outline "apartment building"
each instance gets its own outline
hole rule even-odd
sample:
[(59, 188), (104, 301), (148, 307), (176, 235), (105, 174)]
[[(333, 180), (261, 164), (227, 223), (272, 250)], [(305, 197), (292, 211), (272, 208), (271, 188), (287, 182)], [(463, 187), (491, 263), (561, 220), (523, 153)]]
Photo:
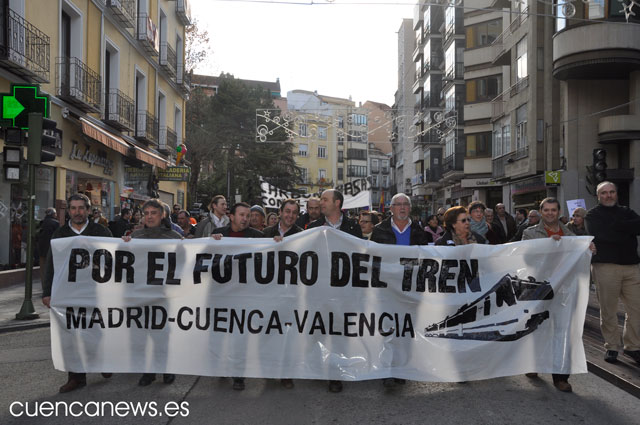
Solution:
[[(158, 197), (169, 204), (178, 203), (185, 206), (185, 168), (174, 168), (176, 148), (183, 141), (185, 101), (190, 90), (184, 74), (184, 52), (185, 26), (190, 24), (189, 3), (185, 0), (64, 0), (56, 1), (34, 0), (0, 0), (2, 10), (0, 46), (0, 90), (7, 94), (13, 84), (38, 84), (40, 92), (50, 97), (50, 117), (57, 122), (59, 144), (56, 148), (56, 160), (38, 166), (36, 182), (36, 218), (41, 220), (47, 207), (57, 207), (59, 217), (64, 217), (68, 195), (84, 192), (109, 220), (124, 207), (135, 207), (151, 197)], [(8, 212), (0, 217), (0, 228), (7, 230), (0, 237), (0, 264), (19, 264), (25, 262), (20, 240), (26, 221), (26, 181), (5, 181), (0, 182), (0, 207)]]
[(561, 9), (555, 12), (559, 15), (553, 24), (553, 77), (560, 82), (560, 102), (558, 131), (560, 146), (547, 154), (562, 170), (562, 184), (557, 193), (563, 200), (584, 199), (588, 207), (594, 206), (597, 201), (587, 179), (587, 166), (593, 165), (593, 149), (604, 149), (606, 153), (606, 179), (614, 181), (618, 186), (620, 204), (632, 207), (637, 212), (640, 208), (640, 5), (629, 6), (627, 17), (620, 2), (598, 0), (587, 3), (575, 2), (575, 15), (566, 18)]
[(404, 19), (398, 31), (398, 89), (395, 94), (395, 102), (393, 107), (392, 150), (394, 193), (411, 193), (411, 179), (414, 173), (412, 162), (412, 152), (415, 134), (415, 127), (412, 122), (415, 100), (412, 90), (415, 79), (415, 68), (412, 56), (416, 42), (413, 29), (413, 19)]

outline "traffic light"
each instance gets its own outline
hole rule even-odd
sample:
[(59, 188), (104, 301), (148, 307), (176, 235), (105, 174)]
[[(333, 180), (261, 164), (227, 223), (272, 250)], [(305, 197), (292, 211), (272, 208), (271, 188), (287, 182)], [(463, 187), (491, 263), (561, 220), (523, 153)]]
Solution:
[(41, 113), (29, 113), (29, 120), (28, 152), (27, 156), (28, 164), (38, 165), (42, 162), (47, 162), (54, 161), (56, 157), (54, 153), (45, 148), (54, 148), (56, 144), (55, 130), (57, 125), (56, 121), (47, 118), (43, 118)]
[(22, 145), (23, 135), (21, 128), (12, 127), (4, 128), (4, 138), (5, 146), (3, 152), (3, 165), (5, 182), (17, 182), (21, 180)]
[(587, 191), (595, 197), (597, 185), (606, 180), (608, 176), (606, 172), (607, 168), (606, 157), (607, 153), (605, 149), (597, 148), (593, 150), (593, 160), (592, 165), (587, 165)]

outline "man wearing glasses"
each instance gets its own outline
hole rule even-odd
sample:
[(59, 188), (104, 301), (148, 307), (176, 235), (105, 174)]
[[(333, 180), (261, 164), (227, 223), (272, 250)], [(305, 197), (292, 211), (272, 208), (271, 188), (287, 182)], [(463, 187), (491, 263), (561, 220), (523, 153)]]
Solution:
[[(370, 240), (374, 242), (385, 244), (404, 245), (426, 245), (432, 242), (432, 238), (418, 223), (411, 220), (410, 215), (411, 203), (409, 197), (401, 192), (392, 197), (390, 210), (393, 215), (374, 227)], [(383, 386), (387, 388), (392, 388), (400, 384), (405, 384), (406, 379), (390, 378), (383, 379)]]
[(374, 227), (379, 222), (376, 214), (372, 213), (369, 211), (362, 211), (360, 214), (359, 222), (358, 222), (362, 230), (363, 236), (366, 239), (371, 239), (372, 232)]

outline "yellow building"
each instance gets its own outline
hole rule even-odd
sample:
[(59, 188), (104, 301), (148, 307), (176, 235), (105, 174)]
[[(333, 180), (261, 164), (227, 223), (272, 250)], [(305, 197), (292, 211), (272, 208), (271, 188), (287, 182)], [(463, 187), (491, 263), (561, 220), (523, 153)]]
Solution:
[[(76, 192), (86, 193), (110, 221), (124, 207), (134, 207), (151, 197), (157, 197), (169, 204), (179, 203), (185, 208), (186, 175), (175, 168), (176, 146), (181, 145), (184, 135), (185, 102), (190, 89), (184, 71), (185, 25), (191, 24), (188, 0), (0, 0), (4, 8), (3, 33), (0, 42), (0, 92), (9, 93), (12, 84), (40, 84), (40, 92), (50, 96), (50, 115), (61, 131), (54, 161), (44, 163), (37, 168), (36, 191), (36, 219), (42, 219), (46, 207), (56, 207), (60, 218), (64, 217), (67, 197)], [(10, 230), (0, 233), (0, 264), (24, 264), (24, 251), (21, 236), (26, 220), (26, 181), (11, 181), (4, 179), (0, 183), (0, 229)]]

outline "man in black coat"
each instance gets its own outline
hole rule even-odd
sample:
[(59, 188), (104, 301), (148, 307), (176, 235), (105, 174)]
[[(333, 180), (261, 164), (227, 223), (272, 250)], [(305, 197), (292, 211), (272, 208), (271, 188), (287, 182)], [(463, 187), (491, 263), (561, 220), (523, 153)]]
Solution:
[[(431, 235), (424, 231), (418, 222), (412, 221), (409, 216), (411, 205), (410, 198), (406, 195), (402, 193), (395, 194), (391, 201), (391, 208), (392, 216), (374, 227), (371, 237), (371, 241), (384, 244), (405, 245), (427, 245), (433, 241)], [(409, 235), (404, 234), (408, 229)]]
[(123, 208), (120, 215), (116, 219), (110, 226), (110, 229), (114, 237), (118, 237), (119, 238), (125, 235), (132, 227), (130, 222), (131, 216), (131, 210), (128, 208)]
[[(253, 238), (263, 238), (264, 236), (263, 232), (250, 227), (250, 205), (241, 201), (232, 206), (229, 213), (230, 222), (226, 226), (214, 229), (211, 237), (216, 240), (220, 240), (224, 237)], [(241, 391), (245, 389), (244, 378), (238, 377), (233, 377), (233, 389)]]
[[(89, 213), (91, 209), (91, 203), (88, 197), (82, 194), (74, 194), (67, 200), (68, 211), (70, 218), (68, 224), (60, 227), (54, 232), (51, 239), (81, 236), (112, 237), (111, 232), (105, 227), (89, 219)], [(43, 290), (42, 299), (43, 304), (50, 308), (51, 292), (54, 273), (54, 265), (51, 250), (48, 251), (46, 262), (45, 278), (42, 283)], [(65, 393), (86, 386), (86, 373), (82, 373), (68, 372), (68, 382), (59, 388), (59, 393)], [(103, 377), (110, 378), (112, 373), (102, 373)]]
[(320, 208), (322, 215), (320, 218), (309, 224), (308, 229), (314, 228), (326, 225), (342, 231), (358, 238), (363, 238), (362, 232), (360, 226), (355, 220), (351, 219), (341, 211), (344, 200), (342, 193), (334, 189), (328, 189), (323, 192), (320, 199)]
[(287, 199), (280, 205), (280, 221), (273, 226), (265, 228), (263, 232), (265, 237), (274, 238), (280, 242), (283, 238), (303, 231), (303, 229), (295, 224), (299, 213), (299, 205), (295, 199)]
[(40, 224), (37, 236), (37, 244), (39, 259), (41, 283), (44, 281), (45, 273), (45, 268), (47, 255), (50, 249), (50, 243), (53, 233), (61, 226), (57, 218), (57, 213), (55, 208), (50, 207), (45, 210), (45, 217)]
[[(329, 226), (362, 239), (363, 235), (360, 226), (355, 220), (351, 219), (341, 211), (344, 200), (343, 194), (337, 190), (333, 189), (328, 189), (323, 192), (320, 199), (320, 208), (322, 215), (321, 217), (308, 225), (308, 229), (324, 226)], [(329, 380), (329, 391), (337, 393), (342, 391), (343, 385), (341, 381), (335, 380)]]
[(505, 243), (511, 240), (515, 235), (517, 231), (517, 227), (515, 219), (510, 214), (506, 212), (505, 205), (501, 203), (497, 203), (494, 209), (495, 211), (494, 219), (491, 228), (499, 234), (500, 243)]
[(320, 199), (316, 197), (312, 197), (307, 200), (306, 208), (306, 212), (300, 215), (296, 222), (296, 225), (303, 229), (308, 229), (309, 224), (321, 217), (320, 203)]
[[(640, 233), (640, 216), (628, 207), (618, 205), (617, 187), (612, 182), (602, 182), (597, 187), (598, 205), (588, 211), (585, 220), (588, 233), (594, 236), (594, 242), (597, 250), (591, 261), (592, 276), (595, 282), (600, 309), (600, 322), (606, 350), (605, 361), (612, 363), (617, 362), (618, 351), (622, 348), (625, 354), (640, 364), (640, 259), (637, 248), (637, 238)], [(623, 302), (626, 312), (625, 325), (621, 334), (617, 316), (619, 299)]]

